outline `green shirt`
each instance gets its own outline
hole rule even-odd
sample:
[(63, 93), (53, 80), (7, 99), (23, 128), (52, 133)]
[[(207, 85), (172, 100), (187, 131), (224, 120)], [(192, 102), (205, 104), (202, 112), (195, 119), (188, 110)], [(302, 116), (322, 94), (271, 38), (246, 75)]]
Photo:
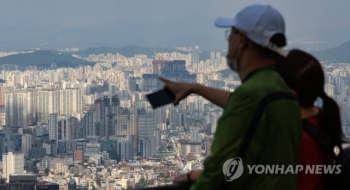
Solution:
[[(296, 165), (298, 162), (302, 128), (300, 108), (297, 101), (281, 99), (269, 104), (266, 108), (246, 154), (243, 159), (244, 172), (239, 178), (229, 182), (228, 189), (261, 190), (270, 189), (297, 190), (297, 175), (285, 174), (280, 175), (272, 174), (250, 174), (247, 165)], [(204, 162), (204, 169), (197, 182), (191, 188), (191, 190), (219, 189), (225, 179), (222, 169), (224, 162), (229, 159), (235, 158), (243, 140), (257, 106), (261, 99), (270, 93), (275, 92), (292, 92), (271, 65), (270, 67), (261, 67), (250, 74), (242, 84), (231, 94), (222, 116), (217, 123), (217, 127), (211, 149), (211, 156), (207, 157)]]

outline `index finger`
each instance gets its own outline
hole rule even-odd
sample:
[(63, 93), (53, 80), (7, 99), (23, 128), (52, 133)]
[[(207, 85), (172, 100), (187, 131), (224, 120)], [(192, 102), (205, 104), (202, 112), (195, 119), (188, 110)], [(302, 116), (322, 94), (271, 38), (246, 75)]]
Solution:
[(162, 82), (167, 83), (171, 82), (171, 81), (160, 76), (159, 77), (159, 78)]

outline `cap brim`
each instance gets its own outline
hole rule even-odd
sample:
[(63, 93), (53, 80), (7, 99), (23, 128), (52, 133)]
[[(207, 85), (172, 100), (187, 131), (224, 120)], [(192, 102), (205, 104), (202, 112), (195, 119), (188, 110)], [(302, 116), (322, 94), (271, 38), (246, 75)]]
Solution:
[(233, 18), (220, 18), (222, 17), (218, 18), (215, 22), (215, 26), (220, 27), (222, 27), (226, 28), (235, 26), (235, 24), (233, 23), (235, 23)]

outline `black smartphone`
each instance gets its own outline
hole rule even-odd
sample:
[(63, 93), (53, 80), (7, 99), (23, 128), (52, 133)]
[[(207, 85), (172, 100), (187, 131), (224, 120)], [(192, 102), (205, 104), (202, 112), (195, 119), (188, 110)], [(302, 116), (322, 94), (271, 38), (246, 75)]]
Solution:
[(147, 94), (146, 96), (151, 105), (153, 109), (166, 105), (175, 101), (175, 95), (170, 89), (166, 88), (165, 88), (161, 90), (150, 94)]

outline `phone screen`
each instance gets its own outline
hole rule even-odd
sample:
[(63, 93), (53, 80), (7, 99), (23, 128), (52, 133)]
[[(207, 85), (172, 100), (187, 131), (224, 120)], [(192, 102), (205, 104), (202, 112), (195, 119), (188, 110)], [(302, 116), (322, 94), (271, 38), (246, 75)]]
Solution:
[(149, 94), (146, 95), (147, 98), (151, 105), (153, 109), (166, 105), (170, 103), (173, 103), (175, 99), (175, 96), (173, 92), (169, 89), (165, 88), (165, 89)]

